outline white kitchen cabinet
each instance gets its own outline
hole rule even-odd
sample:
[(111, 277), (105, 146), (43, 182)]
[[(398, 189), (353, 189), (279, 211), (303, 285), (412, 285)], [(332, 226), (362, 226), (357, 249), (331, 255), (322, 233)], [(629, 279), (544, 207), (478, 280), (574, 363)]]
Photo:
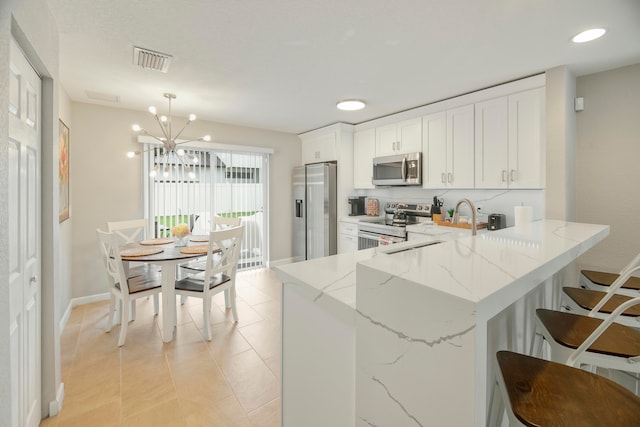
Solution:
[(421, 151), (422, 129), (422, 125), (421, 118), (416, 118), (378, 127), (375, 130), (375, 157), (415, 152)]
[(509, 96), (509, 188), (545, 188), (545, 183), (545, 124), (544, 120), (545, 114), (544, 88), (538, 88)]
[(544, 170), (543, 115), (544, 93), (542, 88), (531, 90), (479, 103), (475, 107), (475, 146), (476, 150), (475, 173), (476, 188), (544, 188)]
[(358, 227), (357, 223), (348, 221), (340, 221), (339, 228), (339, 238), (338, 253), (343, 253), (354, 252), (358, 250)]
[(316, 163), (320, 162), (333, 161), (337, 161), (336, 138), (336, 132), (330, 132), (325, 134), (324, 134), (302, 139), (301, 154), (303, 164)]
[(337, 217), (340, 218), (348, 216), (348, 196), (353, 193), (354, 183), (353, 167), (354, 163), (354, 150), (353, 146), (354, 126), (342, 123), (338, 123), (298, 135), (301, 142), (301, 164), (305, 164), (325, 162), (337, 162), (337, 181), (336, 185), (337, 197)]
[(475, 182), (476, 188), (508, 188), (508, 148), (509, 144), (508, 137), (508, 97), (505, 96), (475, 104)]
[(423, 124), (423, 141), (422, 145), (423, 157), (423, 188), (474, 188), (474, 105), (465, 106), (429, 115), (422, 118)]
[(375, 130), (374, 128), (354, 133), (354, 188), (359, 189), (371, 189), (376, 187), (372, 184), (373, 166), (373, 159), (375, 156)]

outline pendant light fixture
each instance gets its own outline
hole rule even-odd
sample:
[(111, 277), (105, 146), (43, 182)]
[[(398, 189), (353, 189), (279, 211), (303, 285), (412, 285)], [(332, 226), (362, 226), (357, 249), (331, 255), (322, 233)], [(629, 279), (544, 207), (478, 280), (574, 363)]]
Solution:
[[(158, 115), (155, 106), (150, 106), (148, 110), (154, 117), (159, 125), (162, 135), (158, 137), (153, 135), (137, 124), (132, 125), (132, 130), (140, 134), (147, 135), (155, 139), (162, 144), (162, 153), (159, 160), (152, 171), (150, 172), (150, 176), (156, 176), (161, 166), (165, 177), (169, 176), (170, 165), (178, 161), (181, 163), (191, 178), (195, 178), (194, 165), (198, 163), (198, 156), (188, 156), (185, 150), (177, 147), (182, 144), (197, 141), (210, 141), (211, 138), (209, 134), (198, 138), (177, 142), (179, 137), (190, 123), (196, 120), (196, 114), (190, 114), (187, 121), (175, 135), (173, 133), (173, 122), (171, 110), (171, 105), (172, 99), (176, 99), (176, 95), (171, 93), (164, 93), (164, 97), (168, 99), (169, 107), (168, 115)], [(131, 159), (141, 152), (128, 152), (127, 155)]]

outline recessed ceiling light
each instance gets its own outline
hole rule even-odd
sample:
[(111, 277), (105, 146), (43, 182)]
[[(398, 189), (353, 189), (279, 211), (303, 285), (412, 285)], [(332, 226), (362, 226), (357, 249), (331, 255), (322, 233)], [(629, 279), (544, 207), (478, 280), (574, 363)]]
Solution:
[(571, 40), (575, 43), (583, 43), (591, 41), (601, 37), (606, 33), (606, 29), (601, 28), (592, 29), (586, 30), (574, 36)]
[(365, 103), (363, 101), (354, 99), (350, 99), (348, 100), (344, 100), (337, 103), (337, 108), (341, 110), (351, 111), (363, 109), (365, 107)]

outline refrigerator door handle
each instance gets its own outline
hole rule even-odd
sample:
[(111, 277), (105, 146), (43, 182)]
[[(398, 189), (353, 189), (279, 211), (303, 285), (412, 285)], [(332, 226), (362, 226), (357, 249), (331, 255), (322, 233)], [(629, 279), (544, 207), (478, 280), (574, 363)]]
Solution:
[(295, 202), (295, 217), (300, 218), (304, 217), (303, 216), (303, 201), (300, 199), (296, 199)]

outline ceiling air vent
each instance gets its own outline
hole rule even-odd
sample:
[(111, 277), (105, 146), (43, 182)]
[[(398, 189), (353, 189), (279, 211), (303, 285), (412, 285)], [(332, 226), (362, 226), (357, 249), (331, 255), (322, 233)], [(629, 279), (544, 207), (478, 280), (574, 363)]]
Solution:
[(167, 72), (172, 60), (172, 56), (167, 54), (162, 53), (138, 47), (134, 47), (133, 64), (144, 68), (159, 71), (165, 73)]

